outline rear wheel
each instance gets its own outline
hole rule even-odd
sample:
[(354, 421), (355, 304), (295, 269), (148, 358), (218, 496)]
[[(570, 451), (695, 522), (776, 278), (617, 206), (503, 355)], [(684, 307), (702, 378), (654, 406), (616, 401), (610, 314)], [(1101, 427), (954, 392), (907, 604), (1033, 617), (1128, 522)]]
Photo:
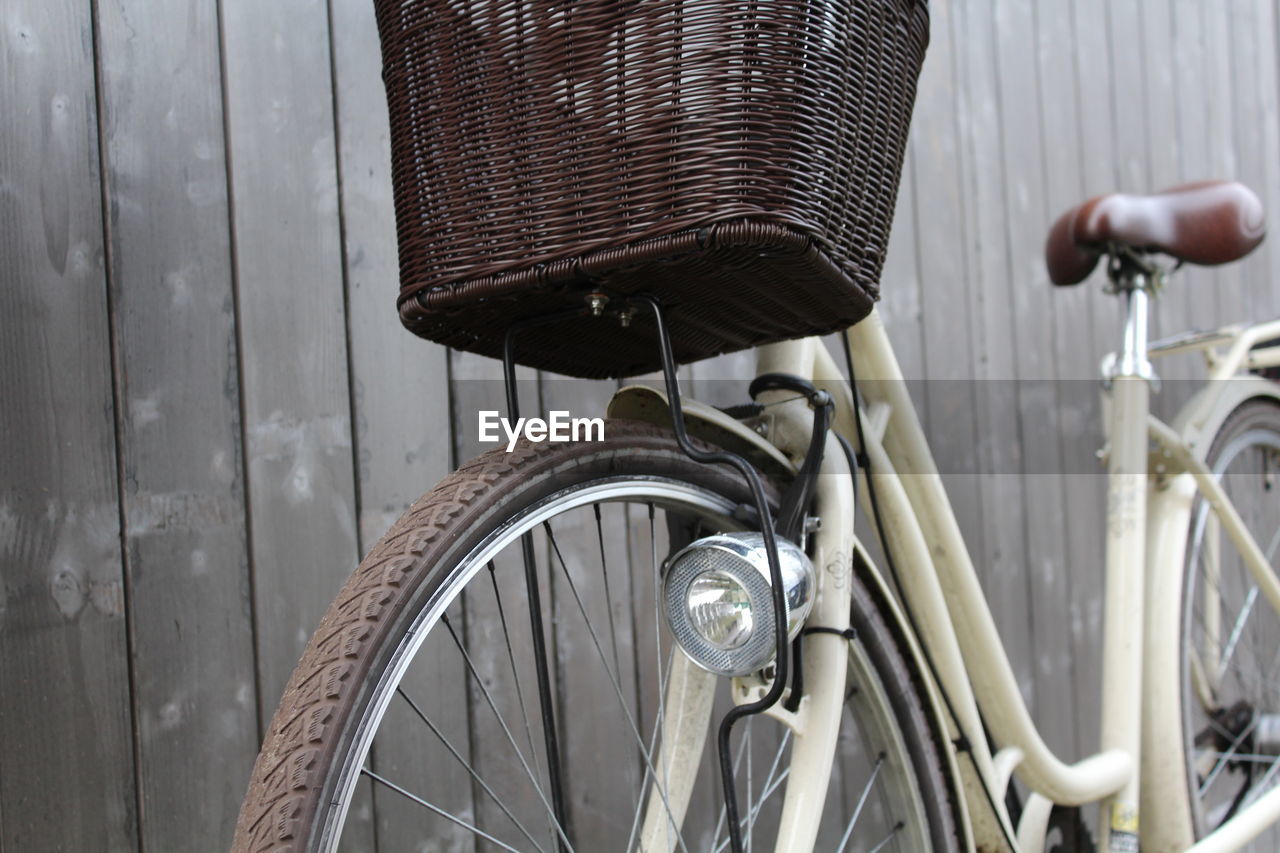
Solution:
[[(513, 453), (491, 452), (458, 470), (410, 509), (362, 563), (330, 609), (291, 679), (257, 762), (237, 828), (236, 851), (427, 850), (640, 850), (648, 808), (673, 813), (660, 755), (667, 685), (680, 654), (659, 614), (659, 570), (666, 555), (692, 538), (742, 527), (740, 506), (750, 498), (742, 481), (728, 470), (695, 464), (679, 451), (669, 433), (647, 425), (610, 421), (603, 443), (518, 445)], [(954, 810), (936, 732), (919, 696), (919, 681), (865, 586), (853, 584), (849, 694), (817, 850), (956, 850)], [(749, 849), (771, 849), (789, 772), (790, 732), (769, 718), (755, 717), (735, 727), (734, 750), (739, 805)], [(701, 749), (686, 816), (677, 822), (672, 849), (700, 853), (728, 848), (712, 735)], [(717, 678), (712, 725), (728, 707), (728, 683)]]
[[(1198, 498), (1192, 514), (1183, 591), (1182, 640), (1182, 719), (1192, 820), (1197, 838), (1206, 835), (1280, 782), (1280, 616), (1270, 605), (1209, 505)], [(1280, 550), (1280, 406), (1271, 400), (1253, 399), (1236, 408), (1215, 437), (1206, 460), (1273, 568)], [(1280, 831), (1273, 827), (1253, 842), (1254, 850), (1280, 850)]]

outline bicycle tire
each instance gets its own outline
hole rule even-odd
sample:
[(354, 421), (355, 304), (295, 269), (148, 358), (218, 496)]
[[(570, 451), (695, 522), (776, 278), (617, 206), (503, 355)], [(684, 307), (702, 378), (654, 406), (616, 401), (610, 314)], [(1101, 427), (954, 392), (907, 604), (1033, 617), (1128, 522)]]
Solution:
[[(381, 803), (403, 800), (366, 763), (370, 743), (375, 743), (374, 761), (400, 761), (398, 749), (385, 752), (368, 728), (385, 723), (394, 694), (388, 685), (407, 671), (402, 659), (409, 645), (418, 654), (431, 637), (443, 637), (442, 623), (462, 651), (446, 607), (475, 605), (485, 590), (475, 585), (486, 573), (475, 562), (484, 549), (521, 533), (537, 513), (635, 483), (643, 487), (636, 505), (648, 504), (648, 532), (656, 555), (660, 534), (655, 526), (655, 502), (682, 524), (716, 499), (719, 513), (749, 500), (745, 484), (727, 468), (695, 464), (679, 451), (670, 433), (647, 424), (609, 420), (602, 443), (519, 443), (512, 452), (490, 451), (454, 472), (406, 512), (359, 566), (325, 616), (302, 657), (267, 732), (238, 821), (233, 850), (237, 853), (338, 850), (334, 827), (341, 827), (356, 781), (385, 796)], [(850, 708), (876, 707), (875, 717), (853, 731), (842, 726), (841, 745), (886, 729), (876, 767), (861, 794), (860, 812), (873, 790), (907, 791), (916, 819), (933, 850), (958, 850), (955, 800), (944, 769), (943, 742), (921, 697), (921, 679), (866, 585), (854, 577), (851, 608), (858, 639), (849, 660), (864, 679), (850, 688)], [(506, 805), (486, 844), (472, 836), (475, 848), (543, 849), (539, 839), (568, 848), (573, 829), (595, 816), (566, 809), (568, 831), (556, 826), (551, 802), (541, 798), (552, 828), (534, 833)], [(419, 765), (433, 773), (455, 775), (458, 791), (470, 785), (473, 808), (465, 817), (480, 823), (482, 799), (492, 815), (498, 782), (482, 780), (474, 767), (461, 774), (453, 764), (465, 763), (450, 746), (455, 762), (439, 754)], [(483, 712), (482, 693), (499, 721), (503, 717), (466, 651), (463, 683), (474, 714)], [(503, 723), (513, 753), (520, 754), (526, 772), (549, 754), (529, 732), (529, 760), (524, 759), (511, 726)], [(565, 718), (574, 696), (556, 693), (561, 744), (567, 743)], [(714, 738), (707, 738), (699, 773), (714, 781)], [(622, 668), (614, 634), (612, 685), (623, 705)], [(511, 655), (511, 675), (519, 692), (522, 671), (508, 634), (505, 653)], [(610, 594), (606, 578), (604, 607), (611, 627), (620, 596)], [(638, 662), (636, 700), (652, 706), (664, 691), (642, 693)], [(751, 740), (746, 754), (748, 795), (744, 814), (752, 814), (750, 759), (756, 740)], [(602, 566), (607, 562), (599, 509), (595, 514)], [(895, 842), (905, 820), (899, 820), (884, 850), (909, 849)], [(608, 671), (610, 658), (592, 630), (601, 667)], [(560, 632), (573, 614), (566, 608), (550, 624)], [(579, 597), (569, 567), (561, 556), (564, 582)], [(607, 849), (597, 840), (578, 840), (578, 850)], [(908, 807), (892, 802), (867, 804), (866, 811)], [(603, 767), (599, 780), (622, 774), (615, 764)], [(487, 565), (495, 596), (499, 590), (494, 560)], [(484, 749), (500, 738), (480, 739), (473, 731), (468, 737)], [(498, 602), (504, 636), (511, 610)], [(627, 822), (611, 818), (601, 825), (612, 831)], [(628, 842), (630, 848), (640, 807), (637, 800)], [(435, 681), (433, 694), (459, 685)], [(783, 735), (773, 763), (777, 768), (787, 738)], [(447, 834), (457, 835), (458, 824), (441, 822)], [(548, 584), (557, 576), (552, 562), (545, 567)], [(630, 726), (638, 737), (641, 714), (636, 712)], [(524, 695), (520, 694), (526, 730), (530, 722)], [(757, 724), (763, 733), (770, 721), (739, 725), (745, 731)], [(388, 835), (378, 823), (379, 838), (392, 850)], [(589, 505), (584, 503), (553, 517), (562, 518)], [(441, 742), (446, 742), (424, 715), (419, 715)], [(559, 549), (549, 524), (546, 533), (557, 554)], [(871, 746), (854, 744), (847, 749), (868, 753)], [(533, 788), (545, 777), (527, 772)], [(763, 825), (764, 795), (755, 809)], [(474, 633), (495, 632), (496, 628), (480, 625)], [(569, 798), (573, 809), (582, 805), (576, 793)], [(569, 677), (556, 663), (556, 679)], [(561, 746), (562, 760), (574, 748)], [(718, 798), (718, 780), (708, 788)], [(654, 655), (661, 670), (662, 647)], [(585, 606), (581, 617), (591, 626)], [(557, 634), (552, 643), (568, 643)], [(651, 754), (656, 735), (649, 733)]]
[[(1203, 498), (1197, 498), (1191, 517), (1182, 588), (1180, 675), (1180, 714), (1186, 770), (1186, 789), (1194, 835), (1200, 839), (1280, 780), (1280, 756), (1263, 755), (1251, 746), (1250, 714), (1280, 714), (1280, 682), (1276, 669), (1280, 654), (1280, 615), (1270, 608)], [(1243, 401), (1223, 422), (1205, 458), (1273, 566), (1280, 541), (1280, 489), (1274, 488), (1280, 473), (1280, 405), (1268, 397)], [(1252, 842), (1251, 850), (1280, 850), (1280, 828), (1272, 827)]]

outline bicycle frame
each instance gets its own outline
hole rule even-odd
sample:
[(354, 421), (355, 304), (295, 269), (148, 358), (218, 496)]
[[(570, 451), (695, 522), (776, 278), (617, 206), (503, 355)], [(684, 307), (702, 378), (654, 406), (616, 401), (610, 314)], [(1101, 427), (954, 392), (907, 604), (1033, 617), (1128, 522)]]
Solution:
[[(1008, 849), (1007, 837), (1026, 853), (1041, 851), (1051, 804), (1103, 803), (1100, 849), (1128, 849), (1140, 831), (1144, 850), (1178, 850), (1192, 847), (1188, 821), (1138, 822), (1139, 806), (1186, 801), (1181, 732), (1162, 732), (1156, 711), (1178, 687), (1178, 636), (1183, 550), (1196, 491), (1207, 498), (1267, 598), (1280, 611), (1280, 582), (1203, 461), (1208, 442), (1235, 405), (1252, 396), (1280, 397), (1272, 383), (1256, 378), (1231, 379), (1243, 368), (1280, 364), (1280, 348), (1251, 352), (1259, 341), (1280, 336), (1280, 321), (1174, 341), (1151, 348), (1151, 356), (1200, 349), (1210, 358), (1211, 379), (1169, 427), (1149, 416), (1145, 294), (1140, 288), (1129, 300), (1125, 353), (1109, 382), (1110, 405), (1102, 740), (1099, 753), (1067, 765), (1045, 745), (1024, 703), (881, 320), (876, 313), (846, 332), (863, 385), (862, 421), (886, 533), (885, 546), (904, 570), (899, 581), (921, 633), (911, 641), (934, 661), (939, 685), (926, 678), (941, 729), (968, 742), (968, 756), (951, 755), (952, 771), (965, 803), (960, 820), (970, 849)], [(825, 791), (844, 686), (843, 639), (820, 633), (807, 641), (805, 702), (795, 715), (777, 708), (769, 713), (794, 728), (796, 740), (778, 844), (780, 853), (811, 850)], [(812, 623), (839, 628), (848, 623), (840, 591), (854, 551), (852, 497), (848, 466), (832, 439), (816, 496), (823, 525), (814, 535), (815, 563), (822, 575)], [(758, 372), (785, 372), (808, 379), (833, 394), (839, 408), (832, 428), (856, 444), (855, 407), (843, 375), (819, 339), (804, 339), (760, 349)], [(1280, 817), (1280, 788), (1262, 796), (1192, 848), (1199, 853), (1237, 849)], [(769, 442), (796, 459), (807, 447), (812, 414), (801, 400), (770, 406)], [(1033, 791), (1019, 827), (1013, 827), (1004, 805), (1005, 789), (1014, 773)], [(1157, 483), (1148, 478), (1148, 438), (1160, 446), (1168, 463)], [(994, 756), (988, 750), (979, 710), (1003, 746)], [(738, 680), (739, 697), (745, 702), (764, 688)], [(943, 712), (940, 689), (947, 695), (960, 731)]]

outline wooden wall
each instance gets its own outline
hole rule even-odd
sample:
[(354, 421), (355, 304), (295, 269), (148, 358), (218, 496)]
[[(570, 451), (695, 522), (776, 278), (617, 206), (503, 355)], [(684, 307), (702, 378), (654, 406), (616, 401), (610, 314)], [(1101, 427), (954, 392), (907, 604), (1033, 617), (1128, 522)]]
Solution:
[[(425, 343), (400, 330), (392, 307), (397, 278), (386, 130), (375, 29), (369, 0), (301, 0), (141, 3), (125, 0), (4, 0), (0, 23), (0, 436), (0, 851), (213, 850), (225, 848), (261, 730), (308, 635), (347, 572), (409, 502), (475, 449), (474, 408), (500, 395), (495, 364)], [(1280, 127), (1277, 123), (1276, 8), (1271, 0), (935, 0), (931, 49), (922, 83), (881, 305), (929, 427), (1021, 684), (1050, 744), (1070, 758), (1088, 752), (1098, 733), (1101, 532), (1094, 380), (1098, 355), (1116, 339), (1115, 306), (1090, 286), (1052, 291), (1040, 260), (1043, 232), (1058, 211), (1088, 195), (1118, 187), (1139, 192), (1201, 177), (1239, 177), (1280, 212)], [(1275, 316), (1280, 305), (1280, 241), (1273, 240), (1242, 265), (1179, 275), (1156, 309), (1158, 331)], [(740, 397), (752, 362), (734, 355), (688, 369), (695, 389), (715, 398)], [(539, 379), (545, 399), (586, 412), (607, 398), (611, 385)], [(376, 814), (365, 808), (356, 823), (370, 831)], [(1177, 363), (1166, 374), (1184, 379), (1193, 366)]]

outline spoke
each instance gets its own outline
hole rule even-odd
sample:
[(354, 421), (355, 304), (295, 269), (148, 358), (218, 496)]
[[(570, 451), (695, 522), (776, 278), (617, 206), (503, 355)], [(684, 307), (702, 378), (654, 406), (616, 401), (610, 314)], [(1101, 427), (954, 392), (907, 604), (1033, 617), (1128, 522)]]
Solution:
[(1206, 751), (1205, 754), (1212, 755), (1225, 756), (1232, 761), (1245, 761), (1268, 764), (1280, 762), (1280, 758), (1275, 755), (1260, 754), (1254, 753), (1242, 753), (1238, 752), (1230, 754), (1213, 751)]
[(855, 825), (866, 803), (871, 790), (885, 760), (885, 754), (881, 753), (874, 766), (871, 774), (861, 794), (854, 811), (837, 848), (837, 853), (843, 853), (852, 834)]
[[(650, 738), (647, 753), (642, 743), (640, 750), (641, 757), (644, 761), (646, 768), (641, 781), (641, 792), (650, 780), (651, 776), (656, 779), (656, 775), (651, 762), (651, 757), (657, 746), (662, 724), (662, 719), (660, 715), (656, 721)], [(634, 840), (634, 835), (639, 826), (638, 821), (644, 805), (644, 797), (640, 796), (637, 802), (637, 809), (633, 819), (631, 840)], [(665, 694), (667, 683), (665, 679), (659, 686), (659, 695)], [(668, 658), (668, 672), (671, 668), (674, 650), (674, 645)], [(626, 849), (630, 850), (630, 840)]]
[(620, 666), (615, 670), (611, 670), (600, 640), (588, 613), (584, 602), (571, 575), (549, 522), (543, 522), (544, 529), (560, 567), (593, 642), (602, 665), (613, 686), (634, 733), (643, 745), (643, 739), (624, 699), (620, 684)]
[[(1261, 664), (1255, 664), (1252, 671), (1246, 672), (1238, 662), (1233, 662), (1227, 669), (1236, 676), (1236, 680), (1241, 687), (1256, 685), (1262, 689), (1264, 695), (1273, 684), (1261, 672)], [(1224, 692), (1220, 683), (1219, 692)], [(1208, 705), (1206, 711), (1214, 706)]]
[(1272, 763), (1270, 768), (1250, 791), (1244, 800), (1241, 805), (1242, 808), (1249, 805), (1268, 789), (1268, 785), (1277, 775), (1280, 770), (1280, 760), (1273, 756), (1271, 757)]
[(780, 764), (781, 760), (793, 732), (789, 727), (784, 729), (783, 737), (781, 739), (768, 775), (765, 782), (765, 788), (768, 789)]
[(1269, 544), (1265, 552), (1266, 558), (1268, 563), (1271, 563), (1278, 547), (1280, 547), (1280, 527), (1278, 527)]
[(526, 532), (521, 537), (522, 559), (530, 620), (530, 630), (533, 648), (544, 740), (548, 765), (548, 779), (551, 789), (551, 813), (555, 825), (561, 828), (561, 837), (565, 835), (563, 828), (567, 823), (567, 813), (565, 809), (557, 733), (542, 614), (541, 600), (532, 533)]
[[(787, 767), (779, 776), (762, 794), (755, 807), (756, 815), (762, 809), (765, 802), (786, 780), (789, 776), (791, 768)], [(730, 838), (718, 842), (712, 853), (720, 853), (730, 844)], [(739, 820), (740, 828), (745, 829), (748, 821), (753, 816), (749, 815)], [(716, 838), (719, 838), (719, 828), (717, 828)]]
[[(585, 608), (584, 603), (565, 562), (549, 522), (544, 522), (544, 528), (568, 585), (586, 625), (598, 655), (613, 687), (621, 709), (641, 750), (648, 769), (656, 774), (652, 762), (652, 753), (645, 750), (645, 744), (636, 722), (627, 704), (618, 680), (610, 670), (602, 645)], [(665, 788), (669, 785), (669, 779), (664, 779), (665, 785), (658, 789), (672, 827), (677, 832), (677, 839), (681, 848), (687, 850), (683, 838), (681, 828), (676, 825), (666, 794)]]
[(1234, 740), (1226, 753), (1220, 753), (1220, 757), (1199, 789), (1199, 795), (1202, 797), (1225, 767), (1230, 759), (1235, 753), (1239, 746), (1252, 731), (1256, 723), (1256, 717), (1241, 732)]
[[(749, 806), (747, 818), (741, 823), (749, 831), (768, 799), (790, 772), (790, 767), (775, 781), (775, 776), (781, 764), (781, 760), (791, 736), (791, 730), (787, 727), (780, 742), (769, 771), (762, 788), (762, 792), (754, 807)], [(717, 840), (717, 852), (730, 842), (727, 837), (723, 843), (719, 842), (720, 832), (725, 823), (726, 815), (725, 808), (722, 804), (716, 828), (712, 837)], [(735, 779), (740, 766), (743, 754), (749, 753), (749, 749), (740, 749), (734, 765), (734, 773)], [(749, 736), (750, 720), (747, 729), (747, 736)]]
[(448, 631), (465, 662), (471, 678), (479, 687), (486, 701), (496, 718), (527, 776), (532, 784), (535, 792), (546, 808), (552, 820), (552, 828), (566, 846), (572, 850), (572, 845), (568, 839), (559, 818), (538, 782), (493, 698), (476, 669), (469, 655), (463, 646), (447, 617), (442, 616), (441, 620)]
[(621, 679), (621, 670), (620, 659), (617, 642), (617, 633), (612, 605), (613, 599), (610, 588), (609, 577), (607, 569), (607, 559), (603, 533), (600, 503), (594, 503), (593, 507), (597, 531), (597, 537), (600, 551), (602, 576), (604, 588), (606, 610), (608, 618), (615, 671)]
[(664, 602), (661, 590), (657, 561), (657, 551), (654, 504), (648, 503), (648, 517), (650, 541), (651, 563), (650, 575), (653, 579), (653, 583), (655, 659), (657, 663), (660, 688), (658, 694), (658, 710), (657, 725), (660, 726), (664, 717), (664, 707), (665, 679), (662, 662), (662, 611)]
[(887, 845), (892, 839), (905, 825), (900, 821), (894, 827), (887, 836), (874, 846), (868, 853), (876, 853)]
[(521, 710), (527, 741), (529, 746), (535, 772), (540, 776), (541, 772), (537, 752), (532, 734), (520, 676), (520, 671), (516, 664), (501, 596), (496, 580), (495, 563), (491, 560), (488, 565), (492, 587), (494, 591), (509, 662), (511, 666), (518, 700)]
[(1280, 661), (1280, 645), (1278, 645), (1276, 652), (1273, 656), (1271, 662), (1267, 667), (1263, 680), (1264, 685), (1274, 685), (1273, 675)]
[(447, 820), (498, 846), (502, 849), (516, 853), (520, 852), (483, 831), (430, 802), (410, 792), (398, 785), (380, 776), (368, 768), (362, 768), (361, 773), (406, 798), (437, 814)]
[(402, 689), (397, 687), (396, 691), (409, 705), (412, 710), (427, 727), (440, 741), (451, 755), (463, 766), (477, 784), (489, 795), (502, 811), (520, 831), (539, 851), (543, 851), (542, 847), (519, 821), (505, 804), (455, 748), (440, 730), (435, 726), (412, 698)]
[(1207, 727), (1229, 741), (1234, 739), (1238, 736), (1231, 731), (1225, 728), (1213, 717), (1209, 717), (1207, 721)]
[[(651, 502), (646, 506), (649, 525), (651, 566), (650, 573), (654, 582), (654, 603), (656, 659), (659, 677), (658, 712), (654, 743), (651, 749), (655, 748), (665, 722), (665, 694), (671, 665), (664, 671), (662, 663), (661, 641), (662, 635), (661, 626), (664, 601), (661, 590), (660, 575), (658, 561), (655, 516), (655, 505)], [(646, 756), (647, 772), (653, 772), (654, 783), (659, 791), (669, 816), (671, 815), (665, 792), (669, 785), (668, 767), (663, 763), (663, 778), (660, 785), (657, 780), (657, 771), (652, 768), (651, 753)], [(678, 843), (684, 848), (682, 828), (675, 826), (672, 819), (672, 826), (676, 830)]]
[(1220, 680), (1230, 663), (1245, 625), (1251, 613), (1258, 594), (1258, 588), (1256, 584), (1251, 587), (1234, 625), (1227, 646), (1223, 653), (1223, 660), (1219, 663), (1218, 678)]

